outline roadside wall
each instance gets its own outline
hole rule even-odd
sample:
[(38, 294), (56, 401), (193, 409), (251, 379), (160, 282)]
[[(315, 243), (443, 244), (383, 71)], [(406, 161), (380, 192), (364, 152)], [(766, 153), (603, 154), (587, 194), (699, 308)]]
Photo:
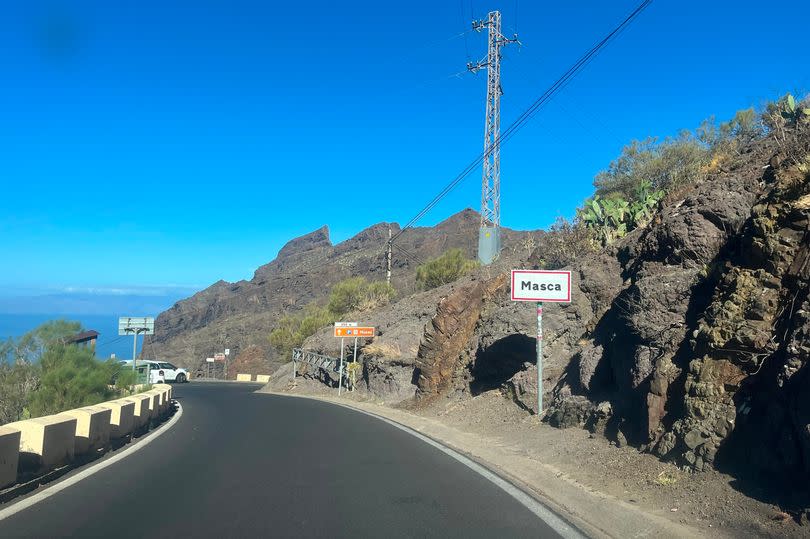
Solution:
[(57, 414), (20, 421), (0, 426), (0, 491), (13, 485), (17, 482), (71, 464), (77, 456), (90, 456), (105, 452), (110, 446), (111, 441), (127, 441), (137, 429), (149, 428), (150, 422), (166, 416), (171, 410), (172, 387), (166, 384), (156, 384), (150, 391), (128, 397), (63, 412)]

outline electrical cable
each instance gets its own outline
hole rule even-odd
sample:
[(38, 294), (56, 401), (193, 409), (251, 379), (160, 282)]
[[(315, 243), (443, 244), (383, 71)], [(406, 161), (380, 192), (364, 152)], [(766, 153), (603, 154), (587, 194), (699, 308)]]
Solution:
[[(389, 240), (402, 254), (421, 264), (418, 258), (393, 242), (406, 231), (411, 228), (435, 206), (487, 158), (494, 148), (506, 142), (526, 124), (537, 112), (543, 106), (560, 91), (616, 36), (620, 33), (630, 24), (651, 4), (653, 0), (643, 0), (624, 20), (583, 55), (515, 120), (508, 127), (494, 142), (492, 148), (488, 151), (483, 152), (470, 163), (419, 212)], [(163, 321), (186, 316), (196, 311), (210, 310), (210, 305), (196, 309), (187, 309), (173, 315), (164, 312)], [(303, 262), (299, 265), (311, 264), (319, 260)], [(321, 255), (320, 260), (328, 259), (329, 254)], [(472, 2), (470, 1), (470, 11), (474, 16)], [(450, 39), (463, 35), (469, 32), (463, 32)], [(255, 294), (256, 290), (249, 290), (251, 295)]]
[(582, 56), (539, 97), (495, 139), (491, 148), (483, 152), (472, 161), (396, 234), (390, 239), (393, 242), (429, 212), (446, 196), (488, 157), (494, 149), (499, 147), (513, 136), (549, 101), (558, 93), (617, 35), (630, 24), (651, 4), (653, 0), (644, 0), (617, 26)]

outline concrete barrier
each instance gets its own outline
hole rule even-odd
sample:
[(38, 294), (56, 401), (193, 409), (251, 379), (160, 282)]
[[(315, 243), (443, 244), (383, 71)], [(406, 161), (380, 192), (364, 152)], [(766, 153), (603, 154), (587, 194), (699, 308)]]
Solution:
[(248, 374), (237, 374), (236, 378), (236, 382), (237, 381), (249, 382), (252, 381), (252, 375)]
[(168, 408), (167, 404), (168, 400), (168, 395), (169, 391), (164, 387), (157, 385), (154, 390), (158, 395), (158, 414), (161, 418), (165, 415)]
[(150, 403), (152, 396), (145, 393), (140, 393), (125, 398), (125, 399), (134, 403), (134, 424), (135, 430), (149, 424), (151, 416)]
[(124, 399), (119, 399), (98, 404), (97, 406), (110, 409), (111, 413), (110, 422), (110, 439), (120, 439), (132, 433), (134, 429), (134, 414), (135, 402)]
[(256, 382), (265, 383), (269, 383), (270, 379), (270, 375), (256, 375)]
[(168, 413), (170, 410), (171, 395), (172, 387), (167, 384), (161, 384), (156, 387), (161, 390), (162, 398), (162, 405), (163, 413)]
[(148, 406), (150, 413), (150, 418), (155, 419), (159, 418), (162, 414), (161, 413), (161, 391), (157, 389), (154, 389), (149, 391), (144, 393), (144, 394), (149, 396)]
[(15, 428), (7, 426), (0, 426), (0, 489), (10, 485), (16, 482), (19, 457), (21, 432)]
[(75, 435), (75, 454), (85, 454), (97, 451), (104, 448), (108, 445), (110, 438), (112, 410), (108, 408), (100, 406), (90, 406), (67, 411), (60, 414), (75, 418), (77, 421)]
[(19, 445), (20, 457), (20, 464), (24, 466), (39, 470), (49, 470), (69, 462), (74, 458), (75, 444), (75, 437), (77, 422), (76, 418), (60, 414), (10, 423), (6, 426), (19, 430), (21, 434)]

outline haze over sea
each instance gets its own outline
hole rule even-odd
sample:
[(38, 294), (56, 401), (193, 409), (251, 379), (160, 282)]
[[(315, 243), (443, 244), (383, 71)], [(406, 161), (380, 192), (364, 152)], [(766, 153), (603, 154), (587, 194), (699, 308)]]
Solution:
[[(118, 358), (131, 359), (133, 338), (118, 335), (118, 316), (156, 316), (179, 300), (193, 294), (194, 289), (175, 287), (158, 289), (122, 290), (77, 290), (63, 291), (47, 294), (13, 295), (0, 291), (0, 339), (18, 338), (49, 320), (62, 319), (80, 322), (84, 330), (96, 330), (100, 334), (96, 349), (98, 358), (109, 358), (113, 353)], [(138, 339), (138, 354), (141, 350), (142, 338)]]

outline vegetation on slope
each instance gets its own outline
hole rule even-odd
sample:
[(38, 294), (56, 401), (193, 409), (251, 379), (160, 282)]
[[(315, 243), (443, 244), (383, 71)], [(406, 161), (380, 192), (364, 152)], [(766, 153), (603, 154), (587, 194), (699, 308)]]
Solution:
[(362, 277), (353, 277), (335, 284), (332, 289), (326, 306), (320, 306), (315, 303), (308, 304), (301, 313), (283, 316), (269, 335), (270, 344), (285, 358), (289, 358), (292, 349), (301, 345), (306, 338), (314, 334), (317, 330), (334, 322), (347, 313), (365, 311), (388, 304), (396, 296), (396, 292), (392, 286), (382, 281), (370, 282)]
[[(115, 397), (124, 392), (134, 382), (131, 370), (123, 369), (120, 364), (112, 360), (102, 361), (96, 359), (92, 350), (65, 343), (67, 338), (82, 330), (79, 323), (56, 319), (43, 324), (17, 340), (10, 339), (0, 346), (0, 425), (22, 419), (57, 413), (69, 409), (98, 403)], [(111, 388), (110, 383), (114, 378), (117, 384)]]
[(594, 180), (595, 193), (577, 211), (574, 222), (559, 219), (540, 240), (541, 259), (536, 261), (541, 268), (554, 269), (567, 265), (586, 252), (610, 245), (634, 230), (647, 226), (665, 199), (676, 199), (684, 190), (718, 172), (734, 157), (740, 155), (755, 141), (772, 132), (784, 143), (791, 134), (791, 128), (810, 120), (810, 109), (806, 100), (798, 101), (789, 93), (782, 98), (764, 106), (760, 113), (751, 108), (738, 111), (731, 120), (717, 124), (713, 118), (706, 120), (694, 131), (684, 131), (677, 136), (661, 140), (654, 138), (633, 141), (623, 148), (621, 155), (605, 170), (597, 174)]
[(416, 275), (416, 281), (425, 290), (431, 289), (454, 281), (458, 279), (469, 272), (479, 264), (475, 261), (466, 258), (462, 250), (456, 248), (447, 251), (439, 257), (430, 260), (417, 268)]

